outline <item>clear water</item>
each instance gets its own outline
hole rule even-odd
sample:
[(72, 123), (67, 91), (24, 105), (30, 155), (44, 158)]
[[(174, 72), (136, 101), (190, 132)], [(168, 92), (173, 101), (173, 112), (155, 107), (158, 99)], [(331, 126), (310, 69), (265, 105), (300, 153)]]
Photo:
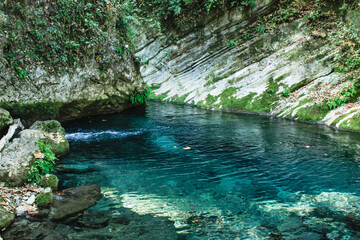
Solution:
[(116, 212), (116, 208), (125, 207), (140, 214), (152, 213), (156, 216), (165, 216), (172, 220), (180, 233), (190, 239), (358, 239), (360, 213), (360, 135), (356, 133), (342, 132), (320, 126), (255, 115), (246, 115), (215, 112), (187, 106), (158, 103), (150, 103), (146, 108), (109, 116), (104, 116), (72, 122), (66, 129), (67, 137), (71, 143), (71, 153), (60, 162), (58, 174), (64, 187), (70, 187), (87, 183), (95, 183), (101, 185), (104, 197), (95, 208)]

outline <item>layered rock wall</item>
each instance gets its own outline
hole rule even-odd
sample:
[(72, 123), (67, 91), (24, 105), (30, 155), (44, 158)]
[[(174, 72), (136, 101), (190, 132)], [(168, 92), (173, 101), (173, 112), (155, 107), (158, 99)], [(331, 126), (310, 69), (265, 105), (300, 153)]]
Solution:
[(360, 117), (360, 104), (355, 100), (331, 111), (322, 105), (325, 98), (334, 96), (343, 89), (352, 86), (354, 82), (345, 79), (344, 73), (333, 72), (332, 61), (332, 54), (329, 42), (324, 40), (328, 33), (317, 31), (307, 25), (304, 19), (287, 22), (265, 32), (254, 35), (248, 38), (241, 33), (258, 19), (272, 11), (277, 1), (257, 1), (257, 8), (253, 10), (243, 11), (236, 9), (230, 10), (215, 18), (210, 18), (203, 28), (195, 29), (189, 34), (181, 35), (175, 31), (155, 34), (151, 31), (144, 31), (140, 38), (137, 55), (144, 63), (140, 70), (145, 81), (153, 90), (152, 99), (190, 104), (213, 109), (265, 113), (265, 114), (323, 123), (341, 128), (359, 130), (358, 121)]

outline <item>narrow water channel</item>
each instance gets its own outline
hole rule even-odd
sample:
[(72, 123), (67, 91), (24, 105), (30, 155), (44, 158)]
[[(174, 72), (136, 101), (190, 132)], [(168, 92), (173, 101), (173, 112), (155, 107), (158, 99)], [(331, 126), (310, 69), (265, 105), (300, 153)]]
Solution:
[[(101, 186), (104, 197), (94, 209), (108, 211), (115, 217), (123, 207), (139, 214), (153, 214), (153, 216), (163, 216), (173, 221), (178, 233), (189, 239), (308, 239), (356, 239), (360, 229), (360, 134), (343, 132), (320, 126), (255, 115), (234, 114), (215, 112), (187, 106), (151, 102), (147, 107), (115, 115), (103, 116), (72, 122), (66, 127), (67, 137), (71, 143), (71, 153), (60, 162), (57, 174), (60, 178), (62, 187), (71, 187), (88, 183), (95, 183)], [(122, 223), (109, 225), (104, 229), (91, 231), (100, 239), (108, 239), (100, 236), (105, 233), (113, 239), (126, 239), (117, 230)]]

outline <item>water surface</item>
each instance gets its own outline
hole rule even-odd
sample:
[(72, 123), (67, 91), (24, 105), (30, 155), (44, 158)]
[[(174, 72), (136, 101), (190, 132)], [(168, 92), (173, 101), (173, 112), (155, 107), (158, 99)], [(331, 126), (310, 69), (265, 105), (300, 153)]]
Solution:
[[(360, 230), (360, 173), (360, 161), (359, 134), (337, 131), (326, 127), (261, 116), (215, 112), (187, 106), (158, 103), (151, 103), (145, 108), (114, 115), (96, 117), (73, 122), (66, 127), (67, 137), (71, 144), (71, 152), (58, 166), (58, 174), (64, 187), (70, 187), (87, 183), (96, 183), (102, 187), (104, 197), (95, 208), (109, 211), (116, 216), (118, 208), (125, 207), (140, 214), (152, 213), (156, 216), (165, 216), (172, 220), (180, 233), (191, 239), (359, 239), (355, 236)], [(114, 240), (122, 237), (114, 235)]]

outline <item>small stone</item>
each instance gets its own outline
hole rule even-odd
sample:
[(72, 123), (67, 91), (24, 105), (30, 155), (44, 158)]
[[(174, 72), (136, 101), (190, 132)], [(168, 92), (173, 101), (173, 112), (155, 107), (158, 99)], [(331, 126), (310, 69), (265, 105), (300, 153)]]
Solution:
[(35, 201), (36, 198), (35, 195), (31, 195), (33, 196), (29, 196), (31, 197), (27, 199), (26, 204), (32, 205)]
[(25, 205), (21, 205), (16, 208), (16, 212), (17, 216), (20, 216), (25, 214), (26, 210), (26, 206)]

